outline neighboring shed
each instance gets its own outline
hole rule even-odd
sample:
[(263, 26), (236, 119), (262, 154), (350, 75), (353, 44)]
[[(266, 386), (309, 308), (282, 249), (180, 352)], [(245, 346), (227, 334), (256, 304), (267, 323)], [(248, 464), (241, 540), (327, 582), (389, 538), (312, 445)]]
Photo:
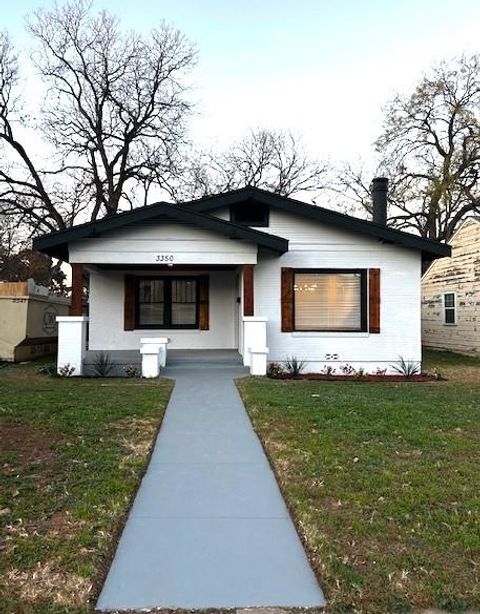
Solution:
[(426, 347), (453, 351), (473, 355), (480, 355), (480, 218), (472, 218), (465, 221), (451, 239), (452, 257), (434, 261), (424, 275), (422, 281), (422, 327), (423, 343)]
[(70, 301), (66, 298), (49, 295), (48, 289), (37, 285), (31, 280), (24, 282), (0, 282), (0, 361), (16, 362), (56, 352), (57, 346), (57, 329), (56, 316), (68, 315)]

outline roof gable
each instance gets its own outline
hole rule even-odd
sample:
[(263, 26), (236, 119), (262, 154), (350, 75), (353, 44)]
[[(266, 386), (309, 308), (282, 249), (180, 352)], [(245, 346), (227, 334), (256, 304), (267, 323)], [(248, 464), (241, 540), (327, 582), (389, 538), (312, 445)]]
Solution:
[(288, 251), (288, 240), (244, 226), (216, 218), (212, 216), (191, 210), (181, 205), (175, 205), (167, 203), (157, 203), (149, 206), (138, 208), (131, 212), (124, 213), (100, 220), (79, 225), (67, 230), (59, 231), (33, 239), (33, 248), (59, 259), (68, 261), (68, 244), (81, 239), (94, 238), (111, 231), (142, 222), (177, 222), (186, 223), (219, 233), (234, 239), (248, 241), (257, 244), (260, 248), (281, 254)]
[(450, 255), (450, 247), (445, 244), (430, 240), (369, 221), (344, 214), (267, 191), (254, 187), (248, 187), (218, 195), (211, 196), (184, 203), (183, 205), (194, 211), (206, 213), (244, 201), (255, 201), (292, 214), (326, 224), (367, 235), (386, 243), (392, 243), (421, 251), (423, 256), (427, 260)]

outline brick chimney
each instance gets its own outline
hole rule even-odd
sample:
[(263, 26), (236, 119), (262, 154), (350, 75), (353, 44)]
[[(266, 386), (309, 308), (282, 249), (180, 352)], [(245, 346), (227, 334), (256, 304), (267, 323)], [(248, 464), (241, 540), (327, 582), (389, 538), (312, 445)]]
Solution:
[(388, 183), (388, 179), (383, 177), (377, 177), (372, 180), (372, 186), (371, 191), (373, 211), (372, 222), (385, 226), (387, 223), (387, 205)]

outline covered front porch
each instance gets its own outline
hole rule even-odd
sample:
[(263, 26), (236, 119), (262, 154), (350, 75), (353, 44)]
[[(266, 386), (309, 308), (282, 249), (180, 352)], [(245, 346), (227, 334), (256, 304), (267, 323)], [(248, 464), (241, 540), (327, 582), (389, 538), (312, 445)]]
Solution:
[[(57, 365), (59, 371), (67, 365), (74, 368), (73, 376), (94, 376), (99, 374), (99, 366), (102, 360), (107, 363), (108, 376), (123, 376), (134, 373), (146, 377), (157, 377), (164, 366), (202, 364), (225, 367), (243, 365), (250, 368), (252, 374), (265, 375), (267, 362), (266, 318), (255, 314), (254, 281), (255, 264), (227, 265), (176, 265), (138, 266), (73, 263), (72, 268), (72, 305), (69, 316), (58, 318), (59, 340)], [(87, 306), (84, 299), (88, 294), (89, 299)]]
[[(68, 317), (59, 318), (59, 338), (58, 369), (68, 364), (75, 369), (73, 375), (84, 375), (84, 364), (87, 351), (110, 353), (116, 351), (134, 351), (146, 356), (157, 345), (168, 353), (172, 350), (236, 350), (243, 356), (243, 363), (259, 374), (265, 374), (267, 349), (266, 336), (266, 320), (255, 306), (254, 287), (254, 270), (261, 258), (278, 258), (288, 250), (288, 241), (284, 238), (260, 231), (242, 223), (196, 212), (190, 208), (166, 203), (157, 204), (50, 235), (37, 240), (37, 248), (72, 265), (72, 308)], [(242, 206), (249, 202), (249, 194), (241, 194)]]

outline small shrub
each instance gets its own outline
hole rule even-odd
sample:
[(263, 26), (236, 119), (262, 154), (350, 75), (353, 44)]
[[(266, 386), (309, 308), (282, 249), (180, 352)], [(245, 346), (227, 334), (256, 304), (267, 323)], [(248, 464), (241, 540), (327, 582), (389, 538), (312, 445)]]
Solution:
[(445, 379), (442, 375), (438, 368), (435, 367), (431, 369), (433, 370), (426, 370), (422, 372), (422, 375), (429, 377), (438, 381), (444, 380)]
[(37, 368), (37, 373), (41, 375), (47, 375), (45, 376), (55, 377), (57, 374), (57, 370), (55, 365), (53, 364), (47, 364), (41, 366)]
[(140, 376), (139, 370), (136, 365), (132, 364), (130, 364), (126, 366), (125, 365), (124, 370), (126, 377), (132, 378), (136, 378)]
[(71, 363), (67, 363), (58, 368), (58, 375), (61, 377), (71, 377), (75, 371), (75, 367), (71, 365), (69, 364)]
[(377, 368), (374, 374), (375, 376), (380, 377), (385, 377), (387, 370), (388, 369), (383, 369)]
[(268, 364), (267, 369), (267, 377), (274, 379), (278, 379), (282, 377), (285, 373), (285, 369), (284, 368), (280, 363), (272, 362)]
[(343, 375), (347, 376), (351, 376), (355, 374), (356, 371), (355, 370), (352, 366), (347, 363), (347, 364), (341, 366), (340, 369)]
[(355, 372), (354, 377), (359, 380), (365, 379), (367, 374), (366, 373), (365, 369), (362, 367), (361, 367)]
[(294, 376), (299, 376), (304, 369), (306, 364), (304, 360), (301, 360), (294, 356), (286, 358), (285, 364), (285, 368), (289, 375)]
[(410, 378), (421, 373), (420, 366), (418, 362), (405, 360), (402, 356), (399, 356), (399, 360), (397, 364), (393, 365), (390, 365), (393, 370), (399, 374), (407, 378)]
[(93, 363), (93, 369), (96, 376), (101, 377), (105, 377), (111, 372), (115, 365), (108, 354), (103, 352), (96, 355), (95, 361)]
[(326, 376), (329, 377), (333, 376), (335, 374), (336, 370), (333, 366), (329, 365), (325, 365), (322, 370), (321, 373)]

